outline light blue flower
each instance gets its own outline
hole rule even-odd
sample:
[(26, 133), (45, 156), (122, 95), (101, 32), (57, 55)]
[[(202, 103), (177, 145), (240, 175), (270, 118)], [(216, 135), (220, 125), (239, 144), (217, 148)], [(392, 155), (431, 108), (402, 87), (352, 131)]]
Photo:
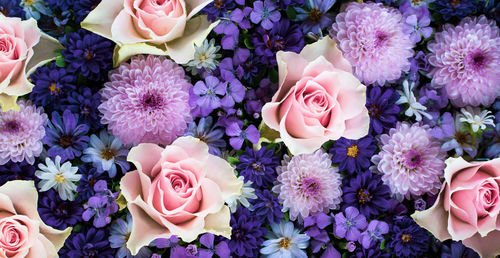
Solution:
[(20, 5), (24, 10), (26, 14), (26, 19), (33, 18), (37, 20), (39, 20), (42, 13), (43, 14), (47, 16), (52, 16), (52, 13), (50, 9), (46, 6), (44, 1), (42, 0), (22, 0), (20, 4)]
[(124, 174), (130, 167), (126, 159), (129, 149), (124, 148), (120, 140), (108, 134), (104, 131), (101, 131), (98, 138), (94, 133), (90, 138), (90, 143), (88, 148), (84, 152), (84, 156), (82, 156), (82, 160), (85, 162), (93, 163), (93, 166), (98, 169), (99, 172), (107, 171), (110, 178), (116, 177), (117, 169), (118, 164)]
[(268, 240), (264, 241), (262, 245), (264, 246), (259, 252), (266, 257), (275, 258), (284, 257), (288, 257), (307, 258), (307, 253), (302, 249), (306, 249), (308, 246), (310, 237), (305, 234), (300, 234), (300, 229), (295, 229), (293, 223), (289, 222), (281, 221), (279, 225), (275, 223), (271, 225), (272, 231), (266, 236)]
[(332, 14), (328, 14), (327, 11), (335, 4), (336, 0), (306, 0), (304, 7), (295, 7), (295, 11), (298, 13), (296, 17), (298, 21), (303, 21), (302, 25), (301, 25), (304, 33), (310, 32), (315, 33), (321, 33), (321, 31), (331, 25), (333, 21), (334, 16)]
[(152, 256), (152, 251), (147, 247), (142, 247), (137, 254), (138, 255), (133, 256), (126, 246), (126, 242), (130, 236), (132, 228), (132, 219), (130, 214), (128, 214), (126, 220), (118, 219), (110, 226), (110, 235), (108, 239), (110, 244), (111, 248), (119, 249), (114, 257), (118, 258), (122, 258), (126, 257), (129, 258), (133, 257), (138, 258), (148, 258)]

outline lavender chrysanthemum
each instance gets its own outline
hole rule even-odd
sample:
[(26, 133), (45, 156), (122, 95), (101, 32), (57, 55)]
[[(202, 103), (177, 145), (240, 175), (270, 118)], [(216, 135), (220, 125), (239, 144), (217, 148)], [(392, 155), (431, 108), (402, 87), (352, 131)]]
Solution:
[(436, 33), (434, 41), (428, 43), (428, 48), (431, 52), (428, 57), (429, 63), (434, 67), (430, 74), (432, 77), (432, 85), (436, 87), (445, 87), (447, 93), (453, 104), (460, 107), (468, 105), (477, 106), (481, 104), (487, 106), (493, 102), (500, 91), (500, 46), (500, 29), (495, 25), (495, 21), (489, 20), (484, 16), (472, 18), (468, 17), (462, 20), (458, 26), (453, 26), (449, 24), (445, 25), (442, 32)]
[(440, 178), (443, 173), (445, 166), (445, 153), (441, 151), (439, 142), (433, 140), (427, 127), (404, 122), (397, 124), (396, 128), (392, 128), (388, 134), (384, 134), (380, 136), (381, 152), (372, 157), (372, 161), (375, 165), (377, 171), (381, 173), (383, 182), (389, 186), (393, 195), (400, 200), (404, 198), (408, 199), (412, 196), (420, 196), (426, 193), (437, 194), (441, 186)]
[(344, 12), (337, 15), (336, 20), (332, 27), (332, 37), (339, 43), (339, 47), (342, 51), (345, 58), (353, 65), (355, 75), (366, 84), (377, 83), (382, 86), (387, 81), (394, 81), (401, 77), (401, 71), (408, 71), (410, 68), (409, 58), (413, 56), (413, 44), (408, 35), (404, 34), (402, 29), (403, 21), (401, 13), (396, 9), (389, 7), (385, 7), (381, 4), (373, 3), (359, 3), (353, 2), (349, 4)]
[(38, 157), (42, 151), (43, 147), (42, 140), (45, 135), (45, 130), (44, 126), (47, 122), (47, 115), (42, 113), (41, 109), (23, 100), (19, 100), (17, 103), (19, 107), (19, 111), (11, 110), (4, 112), (0, 112), (0, 165), (6, 164), (9, 160), (15, 162), (21, 162), (24, 160), (30, 164), (34, 163), (36, 157)]
[(277, 168), (278, 176), (277, 180), (278, 184), (273, 187), (273, 191), (279, 195), (278, 198), (283, 205), (283, 211), (290, 210), (290, 219), (295, 220), (299, 217), (299, 221), (308, 216), (320, 212), (328, 213), (329, 209), (337, 209), (341, 201), (342, 190), (341, 189), (341, 177), (338, 172), (338, 168), (332, 167), (331, 158), (322, 148), (311, 154), (303, 154), (292, 157), (285, 155), (281, 166)]
[(125, 144), (137, 144), (143, 142), (148, 142), (167, 145), (185, 132), (192, 119), (188, 102), (189, 98), (188, 90), (192, 86), (184, 77), (184, 70), (172, 61), (163, 57), (149, 56), (137, 56), (133, 57), (130, 64), (122, 63), (110, 76), (110, 82), (105, 83), (105, 88), (100, 92), (102, 101), (98, 109), (103, 114), (101, 122), (108, 125), (113, 134)]

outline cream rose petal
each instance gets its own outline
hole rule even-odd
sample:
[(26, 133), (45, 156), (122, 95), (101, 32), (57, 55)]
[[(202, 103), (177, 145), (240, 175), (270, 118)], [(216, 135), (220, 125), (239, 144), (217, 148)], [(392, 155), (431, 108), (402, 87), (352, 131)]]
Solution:
[(230, 238), (231, 234), (230, 219), (230, 211), (229, 209), (225, 204), (220, 210), (219, 212), (212, 214), (207, 215), (205, 218), (205, 225), (204, 229), (206, 232), (214, 234), (223, 236), (227, 238)]
[(207, 172), (206, 174), (206, 178), (210, 179), (218, 185), (221, 191), (223, 200), (226, 200), (233, 196), (237, 196), (241, 195), (242, 185), (243, 187), (243, 182), (238, 180), (237, 179), (234, 173), (234, 170), (228, 162), (214, 155), (210, 155), (207, 162), (206, 167)]
[(111, 39), (112, 37), (111, 28), (114, 21), (120, 12), (123, 8), (124, 0), (102, 0), (95, 9), (90, 12), (87, 16), (81, 23), (81, 27), (97, 34), (106, 38)]
[(444, 210), (442, 203), (443, 202), (444, 194), (443, 194), (445, 186), (443, 186), (439, 194), (437, 199), (432, 207), (426, 210), (422, 211), (417, 211), (413, 214), (411, 216), (418, 225), (426, 229), (432, 233), (436, 237), (441, 241), (444, 241), (451, 238), (447, 228), (448, 220), (448, 212)]
[(187, 16), (188, 19), (192, 18), (195, 15), (204, 8), (204, 7), (214, 1), (212, 0), (185, 0)]

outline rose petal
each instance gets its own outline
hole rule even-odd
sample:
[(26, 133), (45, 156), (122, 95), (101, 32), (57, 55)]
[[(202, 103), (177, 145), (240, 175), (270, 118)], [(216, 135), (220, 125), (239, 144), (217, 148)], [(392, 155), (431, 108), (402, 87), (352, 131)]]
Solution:
[(489, 233), (486, 237), (482, 237), (478, 234), (476, 234), (470, 238), (463, 240), (462, 243), (466, 246), (473, 249), (482, 257), (495, 257), (500, 254), (500, 245), (497, 243), (500, 238), (500, 231), (496, 230)]
[[(114, 40), (112, 34), (111, 28), (116, 18), (123, 9), (124, 0), (102, 0), (95, 9), (90, 12), (87, 16), (81, 23), (81, 27), (97, 34), (106, 38)], [(130, 24), (124, 24), (125, 27)]]
[(352, 67), (350, 63), (342, 56), (342, 52), (337, 48), (337, 43), (329, 37), (324, 37), (324, 38), (312, 44), (306, 45), (301, 52), (300, 55), (308, 61), (310, 62), (314, 60), (319, 57), (324, 57), (328, 62), (332, 63), (334, 67), (345, 71), (352, 74)]
[(216, 213), (210, 214), (205, 217), (205, 224), (204, 229), (206, 232), (223, 236), (227, 238), (231, 237), (230, 217), (230, 212), (229, 208), (225, 205), (221, 207), (221, 209)]
[(210, 155), (207, 162), (206, 167), (206, 178), (211, 180), (216, 183), (219, 187), (222, 195), (222, 199), (226, 200), (233, 196), (237, 196), (241, 194), (241, 191), (243, 183), (242, 181), (238, 181), (234, 173), (234, 170), (229, 163), (222, 159), (214, 155)]
[(426, 210), (422, 211), (417, 211), (413, 214), (411, 216), (418, 225), (428, 230), (437, 238), (442, 242), (446, 240), (452, 238), (447, 229), (448, 219), (448, 212), (444, 210), (443, 206), (444, 190), (447, 187), (444, 183), (436, 201), (432, 207)]

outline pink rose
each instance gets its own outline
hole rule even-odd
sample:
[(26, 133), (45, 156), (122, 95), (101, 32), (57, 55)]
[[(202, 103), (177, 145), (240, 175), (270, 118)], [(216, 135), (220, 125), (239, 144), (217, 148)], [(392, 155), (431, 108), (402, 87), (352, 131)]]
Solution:
[(61, 231), (48, 226), (40, 219), (37, 209), (37, 202), (38, 196), (33, 181), (23, 181), (18, 180), (5, 183), (0, 189), (0, 257), (29, 257), (33, 258), (44, 257), (57, 257), (58, 250), (63, 246), (64, 242), (71, 232), (71, 228)]
[(85, 19), (82, 23), (82, 27), (115, 41), (120, 47), (115, 54), (115, 65), (135, 54), (145, 54), (168, 55), (178, 63), (186, 63), (194, 57), (195, 50), (193, 43), (200, 45), (215, 24), (211, 25), (204, 16), (192, 17), (213, 0), (103, 0)]
[(229, 237), (231, 233), (229, 208), (224, 204), (227, 199), (240, 195), (243, 182), (237, 180), (232, 167), (224, 160), (208, 153), (208, 148), (207, 144), (196, 138), (188, 136), (179, 138), (164, 149), (155, 144), (144, 143), (132, 148), (128, 156), (128, 161), (133, 162), (138, 170), (127, 172), (120, 182), (122, 192), (133, 220), (132, 231), (127, 246), (135, 256), (141, 247), (147, 245), (156, 238), (168, 238), (172, 235), (176, 235), (186, 242), (190, 242), (196, 239), (198, 235), (207, 232)]
[(33, 72), (38, 66), (42, 65), (51, 60), (54, 56), (54, 50), (62, 47), (56, 40), (44, 34), (38, 29), (36, 21), (33, 19), (23, 21), (19, 18), (6, 17), (0, 13), (0, 104), (3, 110), (6, 111), (12, 108), (17, 108), (16, 101), (17, 97), (31, 92), (33, 85), (27, 80), (27, 76)]
[(262, 112), (263, 121), (266, 125), (280, 133), (281, 140), (286, 144), (292, 154), (312, 153), (328, 140), (335, 140), (341, 137), (356, 139), (363, 137), (368, 133), (369, 121), (368, 111), (365, 106), (366, 98), (366, 87), (353, 75), (350, 63), (342, 57), (340, 50), (336, 47), (336, 43), (326, 36), (325, 38), (313, 44), (308, 45), (298, 54), (291, 52), (277, 52), (277, 58), (279, 73), (279, 89), (273, 97), (271, 102), (264, 105)]
[(482, 162), (467, 162), (460, 156), (459, 158), (449, 158), (446, 162), (445, 179), (437, 200), (430, 209), (420, 212), (416, 212), (412, 216), (417, 223), (431, 232), (441, 241), (451, 238), (456, 241), (462, 240), (463, 244), (475, 250), (483, 257), (494, 257), (500, 254), (500, 158)]

